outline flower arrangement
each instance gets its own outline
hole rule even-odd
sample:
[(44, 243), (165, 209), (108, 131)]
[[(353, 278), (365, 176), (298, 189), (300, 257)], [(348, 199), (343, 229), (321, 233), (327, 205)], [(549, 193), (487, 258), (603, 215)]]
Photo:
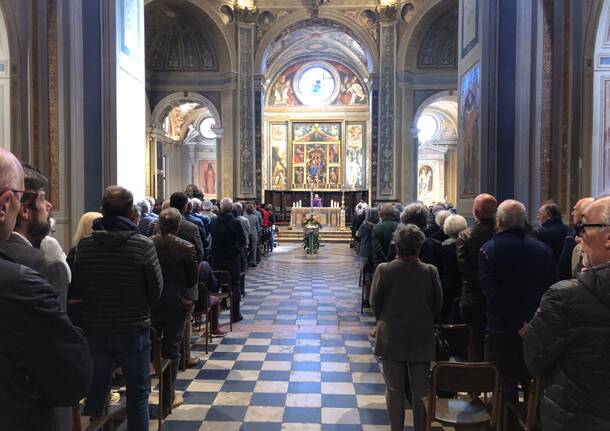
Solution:
[[(305, 232), (303, 238), (303, 247), (305, 250), (306, 254), (317, 254), (320, 245), (319, 240), (319, 235), (318, 231), (315, 232)], [(312, 214), (309, 215), (303, 220), (302, 225), (304, 229), (308, 227), (314, 227), (318, 230), (321, 228), (321, 223), (319, 219)]]
[(321, 223), (319, 219), (313, 215), (309, 215), (303, 220), (302, 225), (302, 227), (305, 227), (309, 225), (316, 225), (316, 227), (321, 228)]

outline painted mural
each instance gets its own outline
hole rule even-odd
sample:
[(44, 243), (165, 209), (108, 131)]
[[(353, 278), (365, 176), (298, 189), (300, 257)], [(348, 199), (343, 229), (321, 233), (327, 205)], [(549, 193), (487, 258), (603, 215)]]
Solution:
[(217, 173), (216, 160), (210, 159), (199, 160), (199, 185), (205, 196), (207, 200), (208, 199), (216, 198), (216, 187)]
[(364, 160), (364, 123), (348, 123), (346, 127), (346, 159), (345, 163), (346, 175), (345, 184), (347, 188), (355, 189), (364, 188), (365, 179), (364, 178), (365, 169)]
[(287, 124), (283, 123), (279, 124), (270, 124), (271, 169), (271, 182), (273, 190), (285, 190), (287, 185), (287, 145), (288, 141), (287, 130)]
[(480, 63), (477, 63), (462, 76), (460, 88), (460, 128), (462, 132), (462, 184), (461, 197), (471, 197), (477, 194), (477, 186), (479, 174), (478, 157), (479, 142), (480, 104)]
[(316, 189), (339, 189), (342, 185), (341, 177), (342, 173), (341, 154), (341, 123), (293, 123), (292, 162), (293, 180), (292, 189), (307, 189), (312, 187)]
[[(308, 62), (304, 61), (295, 63), (283, 70), (277, 77), (270, 87), (267, 102), (269, 106), (282, 106), (293, 107), (312, 106), (309, 102), (310, 98), (315, 100), (316, 92), (328, 95), (320, 106), (326, 105), (335, 106), (364, 106), (368, 105), (368, 99), (366, 87), (356, 75), (347, 67), (339, 63), (331, 61), (325, 61), (323, 66), (316, 65), (309, 69), (305, 67)], [(319, 77), (312, 77), (308, 72), (313, 69), (319, 73)]]
[(607, 190), (610, 186), (610, 80), (604, 80), (604, 120), (602, 164), (601, 177), (601, 190)]

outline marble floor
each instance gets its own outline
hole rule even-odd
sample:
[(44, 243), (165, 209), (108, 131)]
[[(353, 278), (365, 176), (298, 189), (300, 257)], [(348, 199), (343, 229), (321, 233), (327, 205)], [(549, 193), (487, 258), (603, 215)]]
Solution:
[[(378, 362), (373, 354), (368, 332), (375, 320), (369, 310), (360, 315), (359, 263), (347, 244), (323, 244), (317, 257), (305, 257), (300, 244), (287, 244), (279, 247), (257, 267), (249, 270), (246, 279), (247, 294), (242, 303), (243, 320), (222, 338), (216, 339), (208, 354), (204, 354), (204, 339), (197, 339), (192, 354), (203, 359), (199, 367), (180, 372), (176, 388), (186, 401), (168, 417), (163, 426), (165, 431), (275, 431), (314, 431), (373, 431), (390, 430), (384, 395), (385, 386)], [(412, 417), (409, 409), (405, 429), (411, 429)], [(225, 311), (221, 323), (229, 317)]]

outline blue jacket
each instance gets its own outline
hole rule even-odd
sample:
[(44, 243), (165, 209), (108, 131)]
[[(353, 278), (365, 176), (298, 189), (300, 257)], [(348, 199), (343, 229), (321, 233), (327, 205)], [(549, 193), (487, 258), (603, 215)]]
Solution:
[(496, 233), (491, 240), (485, 243), (481, 248), (479, 256), (479, 269), (481, 289), (486, 299), (488, 324), (486, 332), (494, 334), (516, 334), (525, 321), (529, 321), (537, 310), (542, 296), (550, 286), (557, 281), (557, 268), (552, 250), (545, 244), (526, 234), (523, 229), (513, 229)]
[(562, 251), (564, 239), (570, 232), (570, 228), (562, 222), (561, 218), (555, 218), (547, 221), (541, 226), (534, 230), (536, 235), (537, 239), (548, 245), (553, 251), (556, 261), (558, 261)]
[(208, 235), (206, 227), (203, 221), (198, 217), (192, 214), (185, 214), (185, 218), (192, 223), (196, 225), (199, 231), (202, 243), (204, 250), (207, 250), (208, 246)]

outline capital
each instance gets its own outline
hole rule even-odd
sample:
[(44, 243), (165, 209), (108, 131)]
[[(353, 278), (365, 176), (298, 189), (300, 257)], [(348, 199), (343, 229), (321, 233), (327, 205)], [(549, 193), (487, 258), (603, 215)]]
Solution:
[(398, 12), (397, 6), (394, 4), (391, 5), (390, 4), (386, 5), (378, 6), (376, 10), (379, 22), (389, 22), (397, 20)]

